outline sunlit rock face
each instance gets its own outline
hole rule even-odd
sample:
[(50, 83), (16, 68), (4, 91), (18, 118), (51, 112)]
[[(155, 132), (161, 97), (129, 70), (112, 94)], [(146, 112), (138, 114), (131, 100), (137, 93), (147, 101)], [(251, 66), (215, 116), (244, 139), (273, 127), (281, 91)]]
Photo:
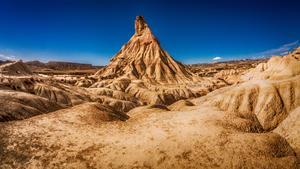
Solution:
[(131, 38), (111, 60), (111, 62), (103, 69), (97, 72), (96, 75), (101, 77), (105, 79), (109, 78), (126, 77), (133, 79), (140, 79), (148, 82), (157, 83), (184, 83), (192, 80), (193, 78), (191, 73), (184, 66), (173, 59), (166, 51), (162, 49), (158, 41), (151, 31), (151, 30), (142, 16), (137, 16), (135, 22), (135, 34)]
[(266, 63), (262, 63), (260, 64), (254, 69), (242, 77), (243, 80), (252, 80), (250, 79), (256, 80), (260, 79), (261, 80), (265, 79), (276, 80), (284, 79), (295, 76), (300, 75), (300, 47), (290, 53), (284, 56), (274, 56)]
[[(92, 76), (51, 75), (53, 69), (46, 74), (32, 74), (22, 62), (11, 62), (3, 66), (0, 70), (10, 74), (0, 75), (0, 168), (97, 168), (123, 168), (127, 169), (138, 168), (196, 169), (209, 168), (259, 168), (298, 169), (300, 158), (299, 130), (300, 126), (300, 86), (299, 61), (299, 49), (283, 57), (272, 58), (267, 63), (257, 66), (258, 62), (249, 61), (211, 64), (203, 65), (191, 73), (192, 69), (177, 62), (162, 49), (143, 17), (137, 16), (135, 23), (135, 33), (126, 45), (112, 58), (111, 63)], [(249, 78), (240, 79), (241, 76)]]

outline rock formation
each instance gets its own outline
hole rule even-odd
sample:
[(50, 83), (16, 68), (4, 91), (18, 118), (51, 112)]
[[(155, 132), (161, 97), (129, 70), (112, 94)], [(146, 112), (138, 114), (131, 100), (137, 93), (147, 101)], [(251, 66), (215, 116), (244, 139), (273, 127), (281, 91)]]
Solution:
[[(97, 72), (95, 76), (82, 77), (65, 75), (61, 76), (33, 75), (22, 62), (9, 63), (1, 66), (0, 91), (0, 168), (131, 168), (241, 168), (275, 168), (298, 169), (300, 162), (300, 141), (299, 137), (300, 117), (300, 69), (299, 64), (300, 48), (283, 57), (275, 57), (249, 71), (247, 70), (256, 66), (261, 61), (245, 61), (217, 63), (195, 68), (195, 72), (201, 70), (198, 78), (183, 65), (177, 62), (161, 48), (158, 41), (151, 32), (143, 17), (137, 17), (135, 25), (135, 33), (129, 41), (106, 67)], [(239, 81), (242, 75), (244, 80)]]
[(135, 23), (135, 34), (131, 38), (111, 60), (111, 62), (107, 66), (96, 73), (96, 75), (104, 79), (108, 79), (122, 77), (126, 77), (132, 79), (141, 79), (148, 82), (155, 83), (185, 83), (193, 79), (192, 74), (186, 69), (184, 65), (176, 61), (165, 51), (161, 47), (159, 42), (156, 38), (152, 33), (151, 30), (142, 16), (137, 16)]
[(300, 106), (300, 47), (286, 56), (281, 57), (277, 56), (273, 57), (266, 63), (262, 63), (242, 77), (245, 82), (240, 84), (231, 86), (225, 89), (218, 90), (209, 94), (203, 98), (197, 99), (199, 103), (204, 102), (210, 105), (214, 105), (222, 110), (239, 114), (239, 116), (246, 118), (253, 118), (258, 120), (259, 124), (265, 131), (269, 131), (277, 127), (284, 119), (288, 117), (293, 110)]
[(286, 139), (291, 146), (295, 151), (298, 157), (300, 163), (300, 160), (300, 120), (300, 107), (296, 108), (298, 109), (293, 110), (290, 114), (274, 131), (274, 132), (279, 134)]
[(163, 104), (168, 105), (173, 103), (178, 100), (201, 96), (212, 90), (222, 87), (227, 85), (224, 81), (213, 77), (206, 79), (196, 76), (190, 72), (189, 68), (173, 59), (167, 52), (162, 49), (158, 40), (152, 33), (146, 22), (142, 16), (137, 16), (135, 22), (135, 33), (131, 38), (111, 60), (111, 62), (105, 67), (99, 70), (95, 75), (96, 79), (98, 77), (99, 81), (91, 85), (90, 88), (107, 88), (110, 90), (116, 90), (124, 92), (136, 98), (144, 104)]
[(241, 78), (244, 80), (259, 79), (267, 79), (274, 80), (283, 79), (295, 76), (300, 74), (300, 47), (299, 47), (289, 54), (285, 56), (281, 57), (282, 56), (274, 56), (266, 63), (262, 63), (260, 64), (254, 69)]
[(32, 73), (30, 69), (28, 68), (26, 64), (25, 64), (21, 61), (15, 61), (17, 62), (8, 63), (0, 66), (0, 74), (5, 75), (32, 75)]
[(62, 108), (61, 106), (54, 102), (52, 102), (45, 98), (31, 94), (23, 92), (19, 92), (10, 90), (0, 90), (0, 96), (1, 100), (0, 105), (0, 122), (15, 120), (19, 120), (46, 113), (54, 111)]

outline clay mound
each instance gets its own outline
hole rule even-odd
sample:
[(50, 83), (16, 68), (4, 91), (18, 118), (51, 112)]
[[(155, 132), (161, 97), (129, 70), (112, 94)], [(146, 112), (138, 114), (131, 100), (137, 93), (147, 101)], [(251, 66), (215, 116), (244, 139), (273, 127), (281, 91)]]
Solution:
[(288, 78), (293, 77), (297, 75), (300, 75), (300, 47), (299, 47), (291, 53), (287, 55), (282, 57), (280, 56), (273, 56), (267, 63), (263, 63), (259, 64), (256, 68), (251, 71), (243, 76), (242, 77), (243, 80), (248, 81), (246, 80), (257, 79), (266, 79), (275, 80)]
[(240, 77), (245, 70), (239, 69), (229, 69), (225, 70), (221, 70), (220, 72), (216, 73), (214, 77), (216, 77), (216, 78), (224, 80), (227, 84), (234, 84), (240, 81)]
[(34, 86), (33, 93), (36, 95), (49, 99), (50, 101), (55, 102), (61, 105), (68, 106), (73, 106), (79, 104), (80, 104), (86, 101), (90, 101), (89, 97), (85, 94), (85, 91), (81, 91), (79, 88), (71, 87), (65, 85), (61, 85), (56, 83), (54, 84), (40, 83), (36, 83)]
[(71, 113), (78, 112), (77, 116), (79, 115), (81, 119), (82, 120), (87, 122), (88, 123), (93, 123), (101, 121), (114, 121), (118, 120), (121, 121), (125, 121), (129, 119), (129, 115), (128, 117), (126, 114), (113, 110), (110, 108), (105, 106), (98, 103), (86, 103), (84, 104), (72, 107), (70, 110), (66, 110), (69, 112), (73, 112)]
[(289, 115), (274, 131), (274, 132), (279, 134), (287, 140), (291, 146), (295, 151), (298, 157), (300, 163), (300, 122), (300, 107), (298, 107), (298, 108), (292, 111)]
[(109, 84), (105, 87), (115, 90), (125, 91), (127, 87), (128, 87), (131, 82), (131, 80), (126, 78), (120, 78), (118, 79), (117, 79), (113, 81), (111, 81), (113, 82)]
[(170, 111), (168, 107), (164, 105), (159, 104), (155, 104), (153, 105), (149, 105), (148, 109), (159, 109), (167, 111)]
[(24, 75), (31, 75), (33, 74), (29, 68), (28, 68), (26, 64), (25, 64), (21, 61), (15, 61), (17, 62), (9, 63), (5, 64), (0, 66), (0, 74), (7, 75), (19, 76)]
[[(108, 79), (100, 81), (92, 85), (88, 90), (93, 91), (99, 95), (103, 95), (111, 97), (122, 100), (131, 101), (135, 101), (132, 99), (138, 100), (143, 104), (161, 104), (170, 105), (178, 100), (185, 99), (202, 96), (215, 89), (219, 87), (224, 86), (224, 83), (217, 83), (220, 81), (215, 81), (208, 79), (204, 83), (194, 84), (189, 85), (185, 84), (180, 85), (178, 84), (166, 84), (162, 85), (156, 84), (157, 85), (150, 84), (141, 80), (131, 80), (127, 78), (120, 78), (116, 79)], [(90, 92), (90, 96), (94, 94)]]
[(142, 105), (142, 103), (135, 97), (134, 97), (131, 95), (122, 91), (112, 89), (103, 87), (99, 88), (89, 88), (85, 90), (87, 90), (90, 97), (93, 101), (96, 101), (102, 104), (112, 108), (114, 110), (125, 112), (129, 111), (129, 110), (138, 106)]
[(0, 77), (0, 84), (2, 87), (0, 89), (14, 90), (26, 92), (32, 93), (33, 87), (35, 83), (41, 81), (41, 80), (32, 77), (28, 78), (18, 77), (16, 79), (16, 76), (12, 76), (10, 77)]
[(252, 117), (252, 114), (255, 114), (258, 120), (262, 126), (264, 130), (270, 130), (275, 128), (288, 116), (289, 112), (296, 108), (300, 105), (300, 79), (298, 76), (293, 78), (285, 80), (272, 82), (268, 81), (251, 81), (230, 87), (217, 90), (213, 92), (202, 98), (197, 99), (194, 101), (196, 104), (200, 104), (204, 103), (206, 104), (213, 105), (225, 111), (230, 112), (237, 114), (241, 117)]
[(98, 96), (94, 98), (93, 99), (93, 100), (98, 102), (109, 107), (114, 110), (122, 112), (127, 112), (132, 109), (138, 106), (140, 106), (140, 103), (116, 99), (110, 97), (104, 96)]
[(172, 86), (165, 86), (167, 87), (163, 87), (162, 92), (161, 90), (162, 97), (161, 97), (164, 103), (168, 105), (174, 103), (175, 101), (185, 99), (199, 97), (203, 95), (204, 95), (203, 91), (199, 90), (201, 91), (196, 90), (192, 90), (192, 88), (185, 86), (176, 87)]
[(59, 83), (69, 84), (71, 85), (75, 85), (77, 83), (78, 79), (78, 77), (76, 77), (69, 75), (55, 75), (51, 77), (51, 81)]
[(102, 80), (98, 82), (97, 82), (90, 86), (90, 88), (100, 88), (104, 87), (114, 90), (125, 91), (125, 90), (131, 82), (131, 80), (127, 78), (118, 78), (116, 79), (110, 79)]
[(102, 79), (111, 79), (121, 77), (126, 77), (130, 79), (141, 79), (147, 82), (156, 83), (183, 83), (190, 82), (193, 78), (192, 74), (186, 69), (184, 65), (176, 61), (165, 51), (161, 47), (158, 41), (152, 33), (150, 29), (142, 16), (137, 16), (135, 23), (135, 34), (131, 38), (111, 60), (111, 62), (105, 67), (94, 74)]
[(0, 96), (1, 100), (0, 105), (0, 122), (14, 120), (19, 120), (31, 117), (37, 115), (46, 113), (57, 110), (62, 108), (61, 106), (44, 98), (30, 94), (22, 92), (7, 90), (0, 90)]
[(8, 123), (0, 123), (0, 161), (0, 168), (46, 168), (56, 168), (62, 166), (66, 168), (88, 168), (90, 164), (95, 168), (122, 168), (126, 169), (137, 168), (170, 168), (177, 169), (188, 168), (192, 169), (207, 168), (267, 168), (294, 169), (298, 168), (297, 159), (294, 152), (285, 139), (278, 134), (270, 132), (262, 133), (256, 133), (242, 132), (234, 128), (223, 125), (225, 123), (231, 123), (231, 119), (225, 117), (226, 113), (222, 111), (217, 111), (202, 105), (193, 111), (179, 111), (173, 112), (158, 108), (139, 107), (130, 111), (136, 110), (132, 117), (124, 123), (117, 121), (106, 123), (97, 115), (89, 114), (92, 110), (97, 114), (98, 110), (93, 106), (81, 105), (71, 111), (66, 109), (25, 120)]
[(119, 121), (126, 121), (130, 117), (125, 114), (115, 110), (111, 109), (111, 108), (99, 103), (93, 102), (88, 102), (90, 103), (85, 103), (66, 109), (61, 110), (51, 113), (53, 116), (57, 116), (58, 119), (67, 119), (68, 123), (82, 124), (80, 125), (89, 124), (95, 124), (104, 122)]
[(209, 91), (205, 88), (199, 87), (201, 88), (194, 88), (189, 86), (171, 85), (150, 85), (141, 81), (136, 81), (131, 83), (125, 91), (127, 93), (137, 98), (142, 102), (146, 104), (162, 104), (169, 105), (177, 101), (178, 100), (190, 98), (197, 97), (204, 95)]
[(160, 104), (153, 104), (151, 105), (141, 106), (133, 109), (126, 113), (126, 114), (130, 116), (130, 120), (133, 121), (139, 120), (141, 118), (145, 118), (150, 116), (148, 115), (155, 114), (163, 112), (167, 112), (170, 111), (168, 107), (164, 105)]
[(139, 102), (138, 99), (132, 96), (127, 93), (121, 91), (109, 89), (110, 88), (89, 88), (86, 90), (90, 93), (89, 94), (93, 100), (99, 96), (106, 96), (121, 100), (135, 102), (133, 103), (137, 103)]
[(156, 87), (152, 88), (148, 86), (146, 86), (146, 84), (140, 81), (138, 82), (134, 82), (129, 85), (125, 92), (126, 92), (137, 98), (142, 102), (145, 104), (170, 104), (176, 101), (174, 96), (170, 94), (163, 92), (159, 89), (156, 89)]
[(71, 106), (76, 105), (82, 103), (86, 101), (90, 101), (89, 96), (86, 95), (86, 91), (84, 89), (77, 87), (61, 84), (56, 82), (52, 82), (45, 79), (33, 78), (34, 77), (29, 78), (25, 77), (3, 77), (5, 78), (0, 78), (0, 89), (11, 90), (20, 91), (28, 93), (37, 95), (45, 98), (49, 100), (50, 101), (55, 102), (63, 106)]
[(80, 87), (89, 87), (95, 82), (93, 80), (87, 79), (82, 79), (78, 80), (75, 84), (75, 86)]
[(34, 85), (34, 93), (39, 96), (46, 98), (54, 102), (61, 103), (59, 104), (66, 105), (72, 105), (71, 101), (67, 94), (64, 91), (57, 88), (53, 86), (50, 86), (46, 84), (39, 84), (41, 83)]
[(195, 106), (195, 104), (190, 101), (186, 100), (180, 100), (174, 103), (167, 107), (171, 110), (174, 111), (179, 111), (188, 106)]
[(137, 98), (142, 102), (145, 104), (163, 104), (163, 102), (158, 93), (154, 91), (149, 90), (142, 82), (137, 82), (139, 83), (131, 83), (127, 89), (126, 88), (126, 93), (128, 93), (133, 96)]
[(113, 80), (112, 79), (109, 79), (105, 80), (101, 80), (91, 85), (90, 88), (100, 88), (104, 87), (109, 84), (113, 82)]

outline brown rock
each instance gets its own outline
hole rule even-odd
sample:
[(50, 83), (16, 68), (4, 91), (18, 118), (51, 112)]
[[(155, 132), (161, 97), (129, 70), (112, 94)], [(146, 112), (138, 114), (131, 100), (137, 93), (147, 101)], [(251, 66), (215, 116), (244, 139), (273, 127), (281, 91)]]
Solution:
[(29, 68), (28, 68), (26, 64), (25, 64), (21, 61), (15, 61), (17, 62), (8, 63), (0, 66), (0, 74), (7, 75), (31, 75), (33, 74)]
[(95, 75), (102, 78), (107, 79), (122, 77), (126, 77), (132, 79), (141, 79), (148, 82), (155, 83), (184, 83), (193, 80), (192, 73), (187, 70), (185, 66), (176, 61), (165, 51), (161, 47), (158, 41), (152, 33), (149, 27), (142, 16), (137, 16), (135, 23), (135, 34), (131, 38), (111, 60), (111, 62), (104, 68), (98, 71)]

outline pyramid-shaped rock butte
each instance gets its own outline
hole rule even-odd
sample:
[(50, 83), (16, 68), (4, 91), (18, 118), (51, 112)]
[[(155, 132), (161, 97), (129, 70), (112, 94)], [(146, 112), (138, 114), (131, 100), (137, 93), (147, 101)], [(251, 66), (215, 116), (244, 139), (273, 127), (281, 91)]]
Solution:
[(104, 68), (99, 71), (95, 74), (103, 79), (110, 79), (122, 77), (126, 77), (132, 79), (140, 79), (152, 83), (185, 83), (191, 81), (193, 76), (185, 67), (184, 65), (176, 61), (165, 51), (161, 47), (158, 41), (151, 31), (149, 27), (142, 16), (137, 16), (135, 22), (135, 34), (131, 38), (111, 60), (111, 62)]

